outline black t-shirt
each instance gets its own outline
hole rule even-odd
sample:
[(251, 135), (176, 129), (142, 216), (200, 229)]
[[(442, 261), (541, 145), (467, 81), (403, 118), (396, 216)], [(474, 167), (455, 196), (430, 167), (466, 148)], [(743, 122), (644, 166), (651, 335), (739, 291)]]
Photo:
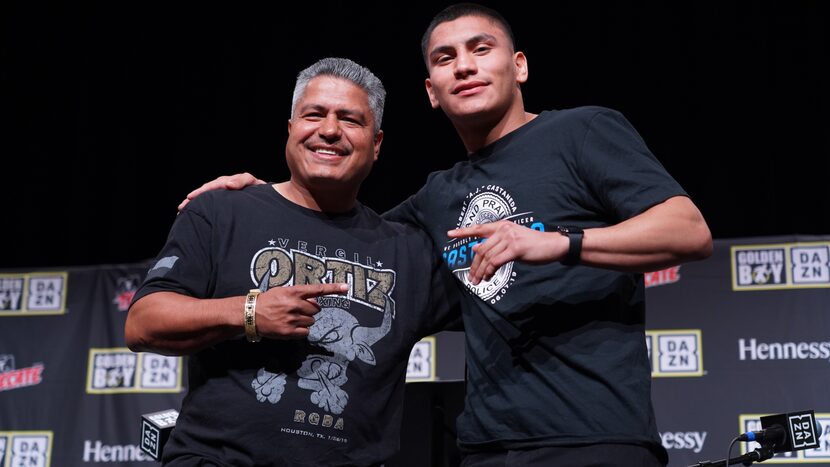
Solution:
[(446, 171), (432, 173), (423, 189), (385, 216), (390, 219), (414, 223), (425, 228), (460, 285), (469, 291), (462, 298), (468, 377), (466, 407), (458, 422), (459, 445), (468, 450), (596, 443), (624, 443), (646, 445), (666, 458), (658, 438), (650, 397), (650, 371), (644, 333), (644, 288), (642, 275), (581, 266), (568, 267), (557, 263), (534, 265), (513, 262), (503, 265), (491, 280), (472, 286), (465, 277), (472, 261), (472, 248), (480, 239), (447, 239), (449, 229), (505, 219), (536, 230), (552, 231), (556, 225), (590, 228), (616, 224), (684, 191), (666, 172), (628, 122), (617, 112), (595, 106), (546, 112)]
[(157, 291), (172, 291), (203, 299), (244, 295), (250, 290), (322, 282), (349, 282), (349, 295), (317, 298), (322, 308), (308, 339), (247, 341), (241, 336), (195, 353), (189, 359), (189, 388), (176, 426), (164, 452), (165, 462), (195, 454), (223, 465), (350, 465), (376, 465), (398, 450), (405, 374), (410, 349), (420, 338), (440, 330), (452, 316), (453, 290), (444, 290), (451, 280), (432, 254), (431, 241), (419, 229), (386, 221), (360, 204), (344, 215), (331, 216), (295, 205), (278, 194), (269, 184), (236, 191), (213, 191), (197, 197), (176, 219), (164, 249), (133, 300)]

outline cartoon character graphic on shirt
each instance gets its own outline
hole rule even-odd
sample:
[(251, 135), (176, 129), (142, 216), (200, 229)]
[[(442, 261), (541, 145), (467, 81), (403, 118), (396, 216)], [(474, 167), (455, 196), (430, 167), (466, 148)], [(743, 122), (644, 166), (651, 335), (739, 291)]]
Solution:
[[(315, 322), (309, 329), (308, 343), (326, 351), (307, 355), (297, 371), (298, 387), (311, 391), (310, 401), (326, 411), (333, 414), (342, 414), (350, 397), (342, 388), (348, 380), (347, 370), (350, 363), (357, 359), (364, 363), (375, 366), (376, 360), (372, 346), (389, 333), (395, 314), (395, 303), (388, 295), (384, 295), (385, 301), (382, 322), (378, 327), (361, 326), (357, 318), (346, 310), (336, 306), (325, 306), (315, 316)], [(287, 375), (283, 373), (273, 373), (261, 367), (251, 385), (259, 402), (279, 403), (285, 390)], [(268, 273), (260, 281), (260, 290), (268, 290)]]
[(389, 332), (394, 316), (394, 303), (387, 297), (382, 324), (375, 328), (361, 326), (353, 315), (340, 308), (324, 308), (315, 316), (316, 322), (309, 330), (308, 340), (310, 344), (319, 346), (335, 355), (309, 355), (297, 372), (300, 379), (298, 383), (299, 387), (313, 391), (310, 397), (312, 402), (327, 411), (336, 414), (341, 414), (348, 401), (348, 394), (341, 388), (348, 378), (346, 372), (348, 364), (356, 359), (373, 366), (377, 363), (371, 347)]

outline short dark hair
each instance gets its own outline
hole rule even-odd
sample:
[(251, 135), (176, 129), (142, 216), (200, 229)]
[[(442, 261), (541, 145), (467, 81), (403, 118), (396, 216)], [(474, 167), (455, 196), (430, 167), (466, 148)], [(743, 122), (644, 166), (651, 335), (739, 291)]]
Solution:
[(500, 13), (493, 9), (476, 3), (458, 3), (450, 6), (435, 15), (426, 30), (422, 38), (421, 43), (422, 54), (425, 61), (428, 65), (428, 53), (427, 48), (430, 37), (436, 27), (443, 23), (453, 21), (461, 17), (470, 16), (484, 17), (493, 21), (501, 27), (506, 33), (511, 42), (511, 46), (516, 50), (516, 41), (512, 29), (507, 21)]

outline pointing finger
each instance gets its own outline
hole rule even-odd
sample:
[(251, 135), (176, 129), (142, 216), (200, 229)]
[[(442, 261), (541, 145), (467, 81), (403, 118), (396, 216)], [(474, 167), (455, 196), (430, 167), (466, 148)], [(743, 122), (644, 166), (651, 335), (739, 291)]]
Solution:
[(451, 238), (480, 237), (485, 237), (490, 235), (494, 231), (493, 224), (478, 224), (470, 227), (454, 229), (447, 232), (447, 235)]
[(291, 288), (298, 293), (300, 298), (306, 299), (325, 295), (336, 294), (343, 294), (349, 291), (349, 285), (345, 283), (337, 283), (333, 284), (313, 284), (294, 286)]

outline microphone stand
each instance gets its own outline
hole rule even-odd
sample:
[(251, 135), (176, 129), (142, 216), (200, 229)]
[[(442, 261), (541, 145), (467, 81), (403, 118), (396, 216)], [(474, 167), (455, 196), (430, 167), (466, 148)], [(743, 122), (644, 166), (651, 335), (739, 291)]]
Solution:
[(745, 466), (749, 466), (755, 462), (760, 462), (772, 458), (775, 452), (774, 449), (776, 444), (772, 443), (768, 444), (764, 443), (759, 448), (740, 456), (727, 459), (723, 459), (715, 461), (703, 461), (688, 467), (715, 467), (739, 464), (743, 464)]

